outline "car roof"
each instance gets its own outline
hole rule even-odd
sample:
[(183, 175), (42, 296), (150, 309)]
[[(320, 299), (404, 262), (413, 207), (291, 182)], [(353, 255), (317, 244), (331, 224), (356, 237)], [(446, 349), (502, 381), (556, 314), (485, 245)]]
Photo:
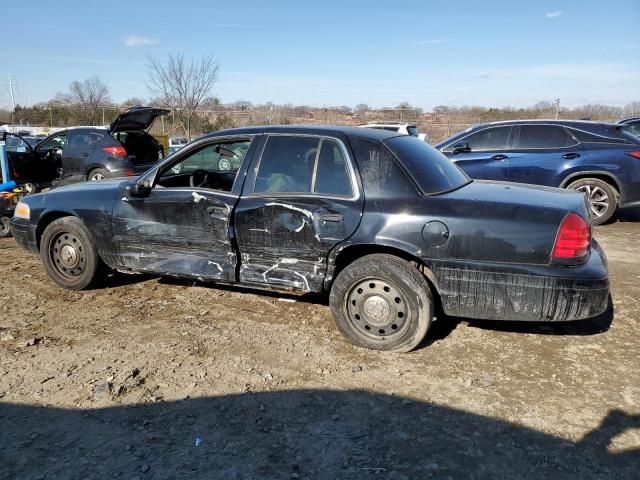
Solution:
[(201, 138), (213, 136), (236, 135), (250, 135), (276, 133), (305, 134), (329, 136), (334, 136), (338, 134), (357, 136), (379, 141), (398, 136), (404, 136), (394, 132), (385, 130), (361, 128), (349, 126), (329, 125), (274, 125), (243, 127), (222, 130), (214, 132)]
[(620, 125), (613, 122), (609, 122), (586, 120), (549, 119), (521, 119), (517, 120), (507, 120), (484, 123), (475, 125), (471, 128), (476, 128), (486, 126), (505, 125), (528, 124), (548, 124), (559, 125), (578, 128), (589, 128), (589, 127), (606, 125), (608, 126), (619, 127)]

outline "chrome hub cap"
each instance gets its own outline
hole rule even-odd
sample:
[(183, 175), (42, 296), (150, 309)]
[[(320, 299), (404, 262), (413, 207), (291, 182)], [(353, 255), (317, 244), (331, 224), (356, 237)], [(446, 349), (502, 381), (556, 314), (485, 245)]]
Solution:
[(59, 274), (67, 278), (74, 278), (80, 275), (85, 271), (86, 265), (85, 255), (83, 246), (79, 239), (70, 233), (61, 233), (52, 239), (49, 248), (49, 257), (53, 265)]
[(363, 312), (368, 319), (375, 325), (383, 325), (388, 319), (391, 312), (391, 308), (385, 299), (374, 294), (366, 299), (363, 304)]
[(75, 249), (70, 245), (64, 245), (61, 249), (60, 253), (60, 257), (64, 265), (68, 267), (73, 267), (77, 262), (78, 257)]
[(589, 203), (591, 214), (595, 217), (601, 217), (608, 210), (610, 203), (609, 195), (600, 187), (592, 185), (584, 185), (577, 188), (577, 190), (585, 194)]
[(390, 282), (376, 278), (370, 278), (356, 284), (349, 292), (346, 299), (345, 309), (349, 320), (357, 334), (367, 338), (379, 341), (390, 341), (404, 334), (409, 325), (410, 309), (407, 299), (402, 291)]
[(90, 180), (92, 181), (96, 181), (105, 180), (106, 178), (104, 174), (97, 172), (92, 174)]

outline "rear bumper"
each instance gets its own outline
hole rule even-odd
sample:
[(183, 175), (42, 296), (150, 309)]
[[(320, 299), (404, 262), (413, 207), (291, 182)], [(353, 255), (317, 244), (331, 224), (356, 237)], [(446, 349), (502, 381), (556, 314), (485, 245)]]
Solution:
[(31, 225), (28, 221), (21, 218), (14, 217), (11, 221), (11, 232), (17, 243), (22, 247), (34, 253), (38, 253), (39, 251), (36, 239), (36, 232), (35, 226)]
[(608, 306), (609, 286), (606, 257), (597, 242), (593, 241), (590, 258), (585, 264), (575, 267), (518, 267), (489, 265), (470, 268), (447, 266), (443, 265), (434, 269), (443, 309), (447, 315), (471, 318), (494, 320), (538, 321), (569, 321), (590, 318), (603, 313)]

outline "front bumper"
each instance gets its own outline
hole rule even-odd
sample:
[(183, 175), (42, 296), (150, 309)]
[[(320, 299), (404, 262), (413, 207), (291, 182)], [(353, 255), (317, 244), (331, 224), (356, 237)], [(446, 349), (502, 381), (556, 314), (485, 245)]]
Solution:
[(602, 313), (607, 309), (609, 298), (609, 283), (606, 258), (598, 243), (593, 241), (589, 260), (584, 264), (576, 267), (528, 266), (500, 266), (488, 264), (469, 266), (441, 265), (433, 268), (443, 309), (447, 315), (479, 319), (529, 321), (569, 321), (590, 318)]
[(38, 253), (39, 251), (36, 239), (36, 227), (30, 224), (28, 220), (21, 218), (14, 217), (11, 221), (11, 232), (17, 243), (22, 247), (34, 253)]

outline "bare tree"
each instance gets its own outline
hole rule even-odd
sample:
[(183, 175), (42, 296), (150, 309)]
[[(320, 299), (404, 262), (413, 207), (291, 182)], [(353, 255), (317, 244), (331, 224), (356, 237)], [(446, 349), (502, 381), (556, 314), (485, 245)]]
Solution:
[(204, 57), (198, 61), (194, 60), (187, 62), (182, 54), (169, 55), (166, 65), (152, 56), (148, 56), (148, 76), (147, 85), (150, 92), (159, 102), (172, 109), (177, 117), (182, 123), (187, 137), (191, 139), (191, 128), (196, 110), (210, 94), (213, 87), (218, 78), (219, 64), (213, 60), (211, 55)]
[(145, 99), (138, 97), (130, 97), (122, 103), (122, 107), (127, 108), (129, 108), (137, 106), (142, 106), (146, 104), (147, 103)]
[(111, 99), (109, 94), (108, 87), (96, 76), (92, 76), (83, 82), (73, 81), (69, 87), (69, 94), (62, 97), (67, 99), (71, 104), (80, 108), (82, 118), (89, 123), (95, 123), (99, 109), (110, 103)]

